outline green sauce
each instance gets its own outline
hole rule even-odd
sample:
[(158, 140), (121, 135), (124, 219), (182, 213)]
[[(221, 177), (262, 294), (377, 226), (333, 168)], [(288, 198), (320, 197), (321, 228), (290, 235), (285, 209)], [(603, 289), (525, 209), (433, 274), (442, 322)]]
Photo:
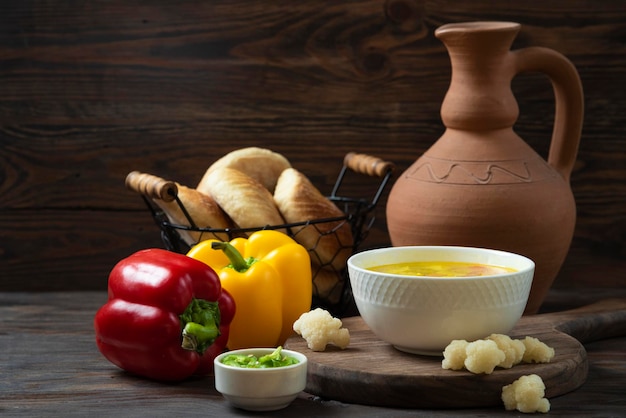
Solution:
[(221, 361), (223, 364), (234, 367), (247, 368), (273, 368), (286, 366), (299, 363), (299, 360), (293, 357), (281, 355), (282, 347), (279, 347), (270, 354), (265, 355), (258, 358), (251, 354), (247, 355), (235, 354), (226, 355)]

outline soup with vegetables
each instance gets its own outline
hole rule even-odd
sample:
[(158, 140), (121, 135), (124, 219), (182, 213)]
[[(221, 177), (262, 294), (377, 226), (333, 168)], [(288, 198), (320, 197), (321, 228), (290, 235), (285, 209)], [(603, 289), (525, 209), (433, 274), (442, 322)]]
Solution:
[(499, 266), (484, 264), (464, 262), (436, 261), (426, 261), (424, 262), (410, 262), (387, 264), (368, 268), (369, 270), (386, 273), (413, 276), (446, 277), (458, 277), (485, 276), (494, 275), (516, 271), (515, 269)]

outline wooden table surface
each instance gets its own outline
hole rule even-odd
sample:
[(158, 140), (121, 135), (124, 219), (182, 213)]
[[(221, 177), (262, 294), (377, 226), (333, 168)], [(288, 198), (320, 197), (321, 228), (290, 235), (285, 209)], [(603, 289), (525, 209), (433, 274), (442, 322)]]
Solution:
[[(43, 416), (147, 416), (151, 417), (192, 416), (250, 416), (295, 417), (334, 416), (363, 418), (389, 416), (399, 417), (434, 416), (441, 417), (464, 416), (521, 416), (516, 411), (506, 412), (503, 407), (461, 410), (426, 410), (392, 409), (340, 403), (332, 400), (323, 400), (304, 393), (286, 409), (270, 413), (252, 413), (231, 408), (215, 389), (212, 377), (197, 378), (176, 384), (163, 384), (127, 375), (104, 359), (96, 348), (92, 323), (95, 312), (106, 300), (105, 292), (58, 292), (46, 293), (0, 292), (0, 417)], [(550, 400), (552, 408), (548, 416), (566, 416), (613, 417), (626, 415), (626, 336), (586, 344), (590, 365), (589, 375), (585, 384), (576, 391)], [(574, 294), (561, 291), (553, 291), (544, 305), (544, 311), (561, 310), (613, 296), (626, 296), (626, 289), (605, 289)]]

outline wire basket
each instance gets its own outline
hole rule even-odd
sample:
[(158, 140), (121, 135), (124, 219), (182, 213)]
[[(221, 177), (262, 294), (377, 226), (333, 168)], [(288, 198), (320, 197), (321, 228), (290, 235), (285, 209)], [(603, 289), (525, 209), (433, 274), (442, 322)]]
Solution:
[[(374, 210), (395, 169), (394, 164), (369, 155), (350, 152), (345, 157), (331, 193), (327, 197), (343, 211), (344, 215), (339, 217), (312, 219), (301, 222), (261, 226), (253, 228), (233, 228), (219, 229), (198, 227), (179, 197), (176, 183), (153, 175), (134, 171), (128, 174), (126, 181), (127, 187), (139, 193), (143, 199), (160, 231), (162, 241), (166, 249), (179, 253), (187, 253), (195, 243), (183, 238), (186, 232), (200, 233), (198, 242), (207, 239), (218, 239), (223, 240), (225, 236), (230, 240), (236, 237), (245, 236), (255, 231), (267, 229), (272, 229), (284, 231), (298, 242), (298, 234), (306, 228), (315, 228), (321, 238), (336, 234), (345, 224), (349, 224), (352, 235), (352, 242), (341, 249), (352, 253), (356, 252), (367, 236), (375, 220)], [(328, 296), (313, 295), (313, 306), (325, 308), (335, 315), (343, 316), (354, 313), (354, 304), (347, 274), (347, 269), (344, 262), (341, 268), (336, 267), (337, 263), (322, 262), (316, 251), (315, 245), (307, 248), (312, 260), (312, 272), (314, 288), (317, 280), (322, 280), (322, 275), (334, 275), (335, 284)], [(378, 184), (370, 199), (341, 196), (340, 191), (349, 172), (378, 179)], [(155, 203), (155, 199), (176, 203), (188, 221), (187, 225), (173, 223), (164, 210)]]

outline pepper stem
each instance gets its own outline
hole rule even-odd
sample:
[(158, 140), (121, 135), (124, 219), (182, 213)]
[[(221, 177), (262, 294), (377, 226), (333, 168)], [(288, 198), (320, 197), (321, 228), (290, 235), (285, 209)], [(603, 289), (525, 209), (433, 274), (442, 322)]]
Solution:
[(202, 355), (206, 350), (215, 340), (219, 336), (220, 314), (218, 303), (200, 299), (193, 299), (186, 309), (180, 317), (182, 330), (182, 339), (181, 348), (197, 352)]
[(231, 262), (230, 267), (239, 272), (244, 272), (257, 260), (253, 258), (245, 259), (239, 251), (231, 244), (227, 242), (215, 241), (211, 243), (211, 248), (215, 250), (222, 250)]

